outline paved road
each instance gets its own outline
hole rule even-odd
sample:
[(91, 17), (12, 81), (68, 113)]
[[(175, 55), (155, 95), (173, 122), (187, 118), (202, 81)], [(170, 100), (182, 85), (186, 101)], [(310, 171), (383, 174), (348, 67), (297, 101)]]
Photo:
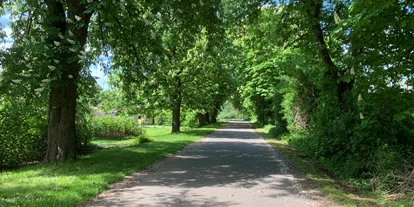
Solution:
[(331, 206), (319, 196), (319, 192), (302, 186), (309, 186), (303, 180), (303, 176), (295, 170), (283, 156), (269, 145), (256, 133), (252, 130), (247, 122), (231, 121), (202, 140), (188, 146), (182, 151), (173, 156), (155, 164), (147, 173), (138, 173), (129, 177), (124, 181), (115, 185), (109, 190), (98, 196), (92, 206), (175, 206), (179, 207), (190, 206), (282, 206), (296, 207), (311, 206)]

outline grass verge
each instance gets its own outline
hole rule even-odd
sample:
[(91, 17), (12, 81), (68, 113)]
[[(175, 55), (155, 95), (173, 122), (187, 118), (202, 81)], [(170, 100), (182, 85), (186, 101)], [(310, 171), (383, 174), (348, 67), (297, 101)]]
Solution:
[(117, 147), (96, 152), (82, 157), (75, 161), (45, 165), (45, 164), (30, 165), (17, 170), (0, 172), (0, 206), (60, 206), (74, 206), (80, 202), (87, 200), (106, 189), (110, 183), (116, 182), (122, 180), (124, 176), (143, 169), (157, 160), (168, 156), (180, 150), (185, 146), (210, 133), (220, 126), (220, 123), (199, 128), (186, 130), (181, 133), (170, 134), (170, 128), (155, 128), (147, 130), (147, 134), (153, 138), (154, 142), (145, 143), (137, 145), (132, 145), (124, 147)]
[(345, 182), (335, 177), (327, 171), (319, 166), (317, 162), (296, 149), (290, 146), (285, 141), (273, 139), (264, 128), (257, 128), (256, 131), (270, 144), (281, 152), (293, 162), (298, 169), (305, 173), (308, 180), (315, 184), (318, 188), (322, 190), (325, 195), (335, 201), (339, 205), (349, 207), (409, 207), (408, 201), (395, 202), (384, 199), (384, 195), (380, 192), (363, 192), (359, 190), (352, 185)]

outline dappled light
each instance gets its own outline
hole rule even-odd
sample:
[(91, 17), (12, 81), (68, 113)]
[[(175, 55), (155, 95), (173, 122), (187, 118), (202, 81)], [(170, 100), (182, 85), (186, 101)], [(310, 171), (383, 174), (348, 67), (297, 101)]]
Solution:
[[(327, 194), (340, 183), (339, 195), (332, 198), (341, 205), (350, 206), (371, 205), (371, 201), (381, 206), (412, 206), (414, 202), (414, 64), (414, 14), (413, 0), (164, 0), (149, 1), (129, 0), (68, 0), (22, 1), (0, 0), (0, 172), (0, 206), (71, 206), (89, 199), (126, 175), (143, 169), (157, 160), (167, 157), (199, 139), (203, 138), (169, 160), (178, 165), (152, 166), (165, 169), (163, 173), (154, 171), (157, 176), (139, 182), (160, 194), (138, 194), (143, 201), (159, 200), (153, 205), (226, 206), (267, 206), (275, 196), (280, 205), (301, 205), (313, 199), (305, 196), (297, 183), (303, 180), (291, 175), (295, 168), (279, 152), (274, 150), (256, 134), (257, 130), (298, 166), (306, 176), (323, 173), (338, 181), (334, 183), (310, 178)], [(264, 203), (237, 200), (260, 195)], [(357, 197), (363, 195), (368, 198), (366, 203), (347, 195), (347, 188)], [(231, 201), (215, 196), (210, 190), (232, 197)], [(134, 204), (118, 199), (119, 205)], [(225, 187), (237, 188), (234, 192), (226, 191)], [(36, 192), (36, 185), (46, 190)], [(34, 178), (30, 185), (25, 177)], [(167, 192), (169, 187), (179, 191)]]
[(96, 205), (132, 205), (139, 200), (139, 206), (164, 206), (172, 202), (179, 206), (215, 205), (217, 203), (222, 203), (231, 206), (249, 205), (250, 202), (258, 202), (263, 206), (272, 206), (288, 202), (293, 206), (308, 206), (314, 203), (315, 195), (307, 194), (299, 180), (303, 179), (302, 175), (298, 175), (283, 155), (276, 151), (251, 129), (247, 122), (231, 122), (199, 141), (188, 146), (182, 151), (172, 157), (157, 163), (146, 170), (146, 174), (138, 173), (133, 175), (99, 196), (100, 200)]
[[(102, 150), (82, 157), (78, 160), (67, 163), (57, 163), (53, 165), (48, 165), (40, 164), (32, 165), (13, 171), (0, 173), (0, 180), (2, 184), (0, 190), (0, 206), (16, 206), (23, 202), (29, 206), (56, 206), (56, 202), (59, 206), (74, 206), (79, 202), (83, 201), (107, 188), (108, 184), (122, 180), (124, 176), (145, 168), (159, 159), (167, 157), (194, 141), (213, 131), (214, 129), (200, 128), (196, 135), (169, 135), (169, 130), (161, 131), (163, 137), (158, 138), (154, 136), (154, 142), (128, 146), (124, 146), (123, 142), (110, 149)], [(155, 132), (149, 132), (150, 135)]]

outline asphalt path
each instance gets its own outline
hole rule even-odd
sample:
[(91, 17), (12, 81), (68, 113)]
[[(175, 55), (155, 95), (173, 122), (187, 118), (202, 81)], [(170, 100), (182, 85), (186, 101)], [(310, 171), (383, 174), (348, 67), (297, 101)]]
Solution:
[(301, 173), (297, 171), (283, 155), (268, 144), (253, 130), (247, 122), (237, 121), (231, 121), (206, 137), (188, 146), (173, 156), (158, 162), (146, 170), (127, 177), (124, 181), (113, 185), (110, 189), (97, 196), (88, 206), (175, 206), (179, 207), (192, 206), (285, 206), (293, 207), (316, 206), (333, 206), (321, 196), (319, 191), (310, 186)]

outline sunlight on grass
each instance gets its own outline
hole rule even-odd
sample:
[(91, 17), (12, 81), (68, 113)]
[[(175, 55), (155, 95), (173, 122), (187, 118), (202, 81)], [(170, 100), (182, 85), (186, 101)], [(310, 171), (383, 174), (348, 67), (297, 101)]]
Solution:
[(91, 141), (91, 143), (103, 148), (104, 148), (123, 147), (128, 146), (135, 144), (136, 140), (135, 137), (131, 137), (128, 139), (120, 139), (122, 140), (114, 139), (104, 139), (96, 138)]
[(144, 127), (144, 129), (149, 136), (153, 138), (157, 138), (156, 137), (169, 135), (171, 131), (171, 127), (153, 128), (155, 127)]
[[(143, 169), (150, 164), (161, 158), (166, 157), (178, 151), (187, 145), (214, 131), (215, 128), (210, 128), (206, 127), (186, 130), (178, 134), (170, 134), (170, 128), (152, 128), (148, 130), (147, 134), (154, 138), (154, 142), (115, 148), (101, 151), (82, 157), (78, 160), (65, 163), (60, 163), (48, 165), (40, 164), (28, 166), (12, 171), (7, 171), (0, 173), (0, 206), (74, 206), (78, 203), (87, 200), (92, 196), (106, 189), (110, 183), (122, 180), (124, 176)], [(126, 143), (130, 140), (118, 140)], [(216, 127), (220, 126), (220, 123), (213, 126)], [(105, 143), (111, 143), (107, 139)]]

